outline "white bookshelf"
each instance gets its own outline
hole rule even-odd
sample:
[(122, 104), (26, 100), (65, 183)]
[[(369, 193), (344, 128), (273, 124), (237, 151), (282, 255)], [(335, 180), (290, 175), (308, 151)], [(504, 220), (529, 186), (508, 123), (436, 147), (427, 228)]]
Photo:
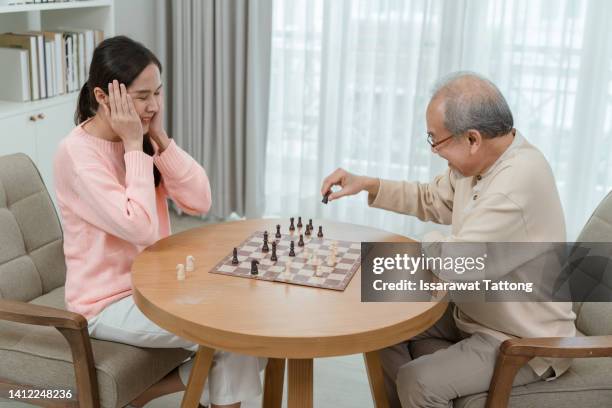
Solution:
[[(79, 0), (79, 1), (0, 6), (0, 33), (9, 32), (20, 32), (32, 30), (36, 31), (61, 27), (65, 27), (103, 30), (106, 38), (115, 34), (114, 23), (113, 0)], [(39, 110), (47, 106), (70, 102), (75, 103), (78, 92), (74, 92), (55, 97), (29, 102), (21, 103), (9, 102), (0, 100), (0, 119), (19, 113), (27, 112), (34, 109)]]
[[(0, 100), (0, 156), (20, 152), (26, 153), (34, 160), (53, 199), (54, 194), (52, 162), (59, 142), (75, 126), (73, 121), (78, 91), (53, 97), (22, 103)], [(40, 31), (55, 29), (61, 27), (103, 30), (105, 39), (115, 34), (114, 19), (114, 0), (80, 0), (67, 2), (9, 5), (0, 5), (0, 33), (9, 32)]]

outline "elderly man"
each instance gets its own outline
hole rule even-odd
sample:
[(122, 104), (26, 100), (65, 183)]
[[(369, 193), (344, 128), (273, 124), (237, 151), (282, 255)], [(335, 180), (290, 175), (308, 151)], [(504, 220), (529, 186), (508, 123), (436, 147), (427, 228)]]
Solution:
[[(328, 196), (330, 200), (367, 191), (370, 206), (415, 216), (422, 220), (452, 225), (450, 236), (437, 236), (434, 241), (450, 242), (565, 242), (565, 226), (562, 208), (551, 169), (542, 153), (513, 128), (513, 117), (504, 97), (492, 82), (473, 73), (456, 73), (442, 80), (435, 88), (426, 112), (427, 138), (433, 152), (448, 161), (448, 169), (428, 183), (384, 180), (352, 174), (342, 169), (336, 170), (323, 181), (321, 191), (325, 195), (334, 185), (342, 188)], [(416, 359), (412, 359), (406, 342), (380, 351), (387, 388), (392, 405), (414, 408), (432, 407), (449, 407), (454, 398), (488, 390), (501, 341), (509, 338), (567, 336), (575, 336), (575, 317), (570, 303), (496, 302), (451, 304), (446, 314), (433, 326), (413, 339), (435, 338), (450, 341), (452, 345)], [(549, 360), (538, 358), (532, 360), (518, 372), (514, 384), (519, 385), (557, 377), (569, 368), (570, 360)]]

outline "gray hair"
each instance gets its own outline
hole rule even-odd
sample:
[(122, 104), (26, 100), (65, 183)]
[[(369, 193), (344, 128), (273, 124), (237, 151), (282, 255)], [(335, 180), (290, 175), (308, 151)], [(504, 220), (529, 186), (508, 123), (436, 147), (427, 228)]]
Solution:
[(432, 95), (432, 100), (439, 97), (443, 98), (444, 104), (444, 125), (453, 135), (459, 135), (471, 129), (479, 131), (485, 137), (492, 138), (509, 133), (513, 127), (513, 117), (510, 109), (505, 99), (497, 87), (491, 81), (480, 75), (472, 72), (455, 72), (440, 79), (433, 88)]

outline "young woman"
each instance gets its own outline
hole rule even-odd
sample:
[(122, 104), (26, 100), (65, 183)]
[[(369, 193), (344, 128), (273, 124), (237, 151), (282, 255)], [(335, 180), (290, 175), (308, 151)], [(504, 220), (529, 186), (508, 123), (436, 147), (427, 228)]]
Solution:
[[(205, 170), (167, 135), (163, 127), (161, 64), (151, 51), (142, 45), (124, 36), (105, 39), (94, 51), (88, 79), (80, 93), (75, 120), (77, 125), (61, 143), (54, 164), (57, 199), (63, 221), (64, 247), (67, 268), (65, 301), (68, 309), (88, 318), (90, 335), (95, 338), (145, 347), (198, 349), (196, 345), (162, 329), (152, 322), (135, 306), (132, 295), (130, 271), (135, 256), (147, 246), (170, 234), (169, 216), (166, 198), (170, 198), (187, 213), (196, 214), (208, 212), (211, 202), (210, 186)], [(261, 391), (258, 358), (218, 351), (201, 402), (205, 405), (239, 407), (241, 401), (259, 395)], [(149, 400), (163, 394), (185, 389), (192, 363), (191, 359), (131, 403), (140, 407)]]

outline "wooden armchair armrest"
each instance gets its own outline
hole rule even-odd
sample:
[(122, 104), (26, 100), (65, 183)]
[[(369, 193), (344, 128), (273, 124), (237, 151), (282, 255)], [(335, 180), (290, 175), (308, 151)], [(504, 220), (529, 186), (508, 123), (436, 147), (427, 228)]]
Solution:
[(590, 337), (568, 337), (511, 339), (505, 341), (501, 344), (487, 398), (487, 408), (506, 408), (509, 399), (514, 379), (519, 369), (530, 360), (535, 357), (556, 358), (577, 358), (612, 357), (612, 336), (592, 336)]
[(66, 339), (70, 347), (72, 355), (77, 388), (78, 406), (99, 408), (99, 393), (92, 349), (88, 329), (88, 323), (85, 317), (79, 314), (51, 307), (16, 301), (0, 299), (0, 320), (6, 320), (26, 324), (55, 327)]
[(46, 306), (39, 305), (23, 302), (0, 299), (0, 320), (5, 320), (34, 325), (52, 326), (58, 328), (77, 330), (87, 327), (87, 321), (82, 315), (68, 311)]
[(577, 358), (600, 357), (608, 357), (612, 356), (612, 336), (593, 336), (591, 337), (577, 337), (535, 338), (513, 339), (504, 341), (500, 348), (500, 352), (510, 356), (540, 357), (561, 358)]

